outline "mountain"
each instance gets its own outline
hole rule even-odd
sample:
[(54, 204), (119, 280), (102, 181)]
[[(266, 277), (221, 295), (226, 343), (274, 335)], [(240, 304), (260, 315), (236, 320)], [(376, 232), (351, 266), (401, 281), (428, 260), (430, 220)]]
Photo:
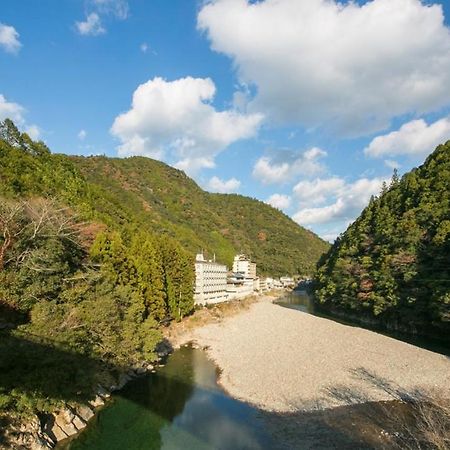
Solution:
[[(215, 254), (218, 260), (230, 265), (236, 252), (248, 254), (254, 259), (261, 274), (281, 275), (312, 272), (319, 257), (330, 246), (314, 234), (301, 227), (281, 212), (262, 202), (239, 195), (215, 194), (205, 192), (183, 172), (161, 162), (142, 157), (134, 157), (123, 159), (103, 157), (72, 157), (50, 153), (43, 143), (35, 143), (13, 131), (5, 132), (11, 135), (4, 137), (0, 162), (0, 194), (16, 197), (37, 195), (57, 197), (87, 218), (103, 223), (113, 229), (127, 228), (131, 232), (143, 230), (169, 235), (178, 241), (185, 249), (194, 254), (203, 249), (211, 257)], [(23, 142), (14, 144), (18, 139)]]
[(374, 322), (383, 326), (413, 333), (437, 336), (446, 339), (450, 337), (450, 141), (440, 146), (428, 157), (423, 165), (404, 175), (400, 181), (395, 173), (389, 186), (384, 186), (379, 198), (373, 198), (357, 220), (340, 236), (319, 262), (315, 280), (316, 287), (315, 294), (317, 302), (323, 308), (358, 320)]

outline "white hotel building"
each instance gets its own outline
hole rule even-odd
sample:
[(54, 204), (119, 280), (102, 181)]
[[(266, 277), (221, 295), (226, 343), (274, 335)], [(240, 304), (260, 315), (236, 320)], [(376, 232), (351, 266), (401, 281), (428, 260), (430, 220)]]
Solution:
[(227, 288), (227, 267), (214, 261), (207, 261), (202, 253), (196, 255), (195, 268), (196, 277), (194, 298), (195, 304), (202, 304), (217, 303), (225, 301), (228, 299)]
[(244, 255), (236, 255), (233, 262), (233, 273), (239, 273), (243, 274), (245, 278), (252, 279), (256, 279), (256, 264), (251, 262), (249, 258)]

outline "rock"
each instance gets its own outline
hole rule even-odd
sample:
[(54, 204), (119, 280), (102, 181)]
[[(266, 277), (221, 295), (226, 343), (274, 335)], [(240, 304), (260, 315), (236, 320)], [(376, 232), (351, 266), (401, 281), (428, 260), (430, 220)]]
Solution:
[(55, 419), (57, 423), (61, 426), (61, 420), (63, 424), (65, 423), (68, 424), (72, 422), (75, 417), (75, 415), (72, 410), (71, 410), (67, 408), (63, 410), (57, 415)]
[(31, 449), (29, 450), (47, 450), (52, 448), (52, 446), (42, 438), (40, 437), (36, 437), (34, 441), (31, 444), (29, 448)]
[(51, 433), (50, 437), (54, 438), (56, 441), (57, 442), (58, 442), (68, 437), (68, 436), (59, 426), (59, 425), (55, 422), (50, 429), (50, 433)]
[(72, 423), (77, 429), (79, 431), (85, 428), (86, 427), (86, 423), (83, 419), (78, 416), (75, 416)]
[(118, 389), (122, 389), (126, 384), (127, 383), (132, 379), (127, 373), (122, 373), (119, 378), (118, 387)]
[(55, 422), (59, 427), (67, 436), (71, 436), (77, 433), (77, 429), (72, 422), (75, 417), (72, 411), (67, 409), (62, 411), (55, 416)]
[(98, 395), (104, 399), (106, 399), (110, 397), (110, 392), (103, 387), (104, 386), (98, 385), (97, 390), (97, 395)]
[(104, 400), (98, 395), (96, 395), (95, 399), (90, 401), (89, 400), (89, 404), (93, 407), (96, 408), (105, 404)]
[(77, 407), (76, 412), (77, 414), (83, 421), (88, 422), (94, 415), (94, 413), (90, 407), (86, 405), (82, 405), (82, 406)]

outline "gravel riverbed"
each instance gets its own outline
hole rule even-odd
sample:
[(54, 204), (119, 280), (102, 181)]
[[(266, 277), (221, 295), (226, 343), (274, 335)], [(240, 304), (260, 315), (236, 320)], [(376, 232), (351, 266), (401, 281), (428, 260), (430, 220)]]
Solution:
[(265, 296), (237, 315), (225, 318), (219, 323), (210, 324), (191, 330), (184, 340), (192, 340), (202, 347), (207, 347), (209, 355), (221, 369), (220, 384), (234, 397), (254, 404), (265, 410), (281, 412), (308, 411), (375, 401), (395, 400), (419, 396), (432, 390), (438, 391), (441, 395), (450, 396), (450, 358), (358, 327), (348, 326), (296, 310), (288, 309), (272, 303), (273, 297)]

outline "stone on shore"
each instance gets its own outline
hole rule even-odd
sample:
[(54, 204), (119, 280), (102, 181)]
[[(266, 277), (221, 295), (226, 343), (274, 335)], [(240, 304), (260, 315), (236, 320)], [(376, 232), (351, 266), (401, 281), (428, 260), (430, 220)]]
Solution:
[(265, 297), (240, 314), (226, 318), (218, 324), (209, 324), (193, 330), (184, 341), (194, 340), (202, 347), (208, 347), (208, 353), (221, 369), (220, 384), (234, 397), (254, 404), (266, 410), (285, 412), (320, 409), (376, 401), (400, 400), (438, 389), (441, 395), (450, 396), (450, 360), (444, 356), (362, 328), (345, 325), (296, 310), (285, 308), (272, 303), (272, 298)]

